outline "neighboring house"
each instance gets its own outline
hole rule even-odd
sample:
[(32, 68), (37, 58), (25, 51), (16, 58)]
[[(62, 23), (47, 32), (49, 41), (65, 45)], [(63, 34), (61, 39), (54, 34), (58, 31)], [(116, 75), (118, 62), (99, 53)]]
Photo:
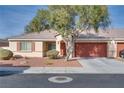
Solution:
[(9, 43), (7, 39), (0, 39), (0, 47), (5, 47), (9, 46)]
[[(97, 35), (94, 31), (86, 32), (85, 31), (81, 33), (79, 37), (76, 41), (75, 43), (75, 47), (74, 54), (70, 55), (73, 57), (117, 57), (119, 56), (119, 52), (123, 49), (124, 49), (124, 30), (122, 29), (114, 29), (104, 32), (100, 31), (99, 35), (98, 33)], [(63, 56), (66, 55), (65, 45), (63, 41), (61, 36), (54, 32), (45, 31), (38, 33), (34, 33), (26, 34), (14, 37), (8, 39), (9, 41), (9, 49), (13, 51), (15, 55), (20, 55), (30, 57), (42, 57), (46, 56), (46, 53), (48, 50), (55, 49), (59, 51), (59, 55)]]

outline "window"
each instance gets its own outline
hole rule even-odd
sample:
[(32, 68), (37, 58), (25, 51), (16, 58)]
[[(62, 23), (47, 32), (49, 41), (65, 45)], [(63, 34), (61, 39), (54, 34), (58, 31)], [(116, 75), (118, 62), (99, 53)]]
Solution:
[(31, 51), (32, 49), (31, 50), (32, 46), (31, 48), (32, 44), (31, 42), (21, 42), (20, 45), (20, 50), (23, 51)]
[(49, 43), (48, 46), (48, 50), (56, 49), (56, 43)]

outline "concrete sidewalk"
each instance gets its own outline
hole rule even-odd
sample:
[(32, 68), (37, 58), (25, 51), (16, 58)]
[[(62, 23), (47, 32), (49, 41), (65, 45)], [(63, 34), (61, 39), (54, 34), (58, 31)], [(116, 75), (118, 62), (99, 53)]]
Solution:
[(32, 67), (28, 68), (24, 67), (0, 67), (0, 71), (14, 71), (18, 72), (22, 74), (31, 74), (35, 73), (33, 74), (38, 73), (36, 74), (40, 73), (38, 74), (52, 73), (82, 73), (83, 69), (82, 67)]

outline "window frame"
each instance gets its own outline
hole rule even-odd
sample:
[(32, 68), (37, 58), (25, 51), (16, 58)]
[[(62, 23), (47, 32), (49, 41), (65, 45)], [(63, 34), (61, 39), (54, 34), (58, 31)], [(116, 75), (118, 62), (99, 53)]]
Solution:
[[(32, 42), (29, 41), (22, 41), (20, 42), (20, 50), (21, 52), (31, 52), (32, 51)], [(27, 45), (30, 44), (30, 46)], [(30, 49), (27, 48), (30, 47)], [(24, 45), (24, 47), (22, 47)], [(25, 48), (25, 49), (22, 49)], [(24, 44), (22, 45), (22, 44)]]
[[(56, 43), (49, 43), (48, 46), (48, 50), (51, 50), (56, 49)], [(53, 49), (53, 47), (54, 47), (54, 48)]]

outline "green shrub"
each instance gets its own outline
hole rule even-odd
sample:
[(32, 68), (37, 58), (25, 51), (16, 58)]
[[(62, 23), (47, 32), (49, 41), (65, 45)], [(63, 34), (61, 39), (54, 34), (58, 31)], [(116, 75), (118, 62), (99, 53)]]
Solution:
[(5, 60), (9, 60), (12, 56), (13, 58), (13, 52), (9, 50), (0, 48), (0, 59)]
[(49, 57), (51, 59), (57, 59), (59, 52), (55, 50), (50, 50), (46, 53), (47, 57)]

